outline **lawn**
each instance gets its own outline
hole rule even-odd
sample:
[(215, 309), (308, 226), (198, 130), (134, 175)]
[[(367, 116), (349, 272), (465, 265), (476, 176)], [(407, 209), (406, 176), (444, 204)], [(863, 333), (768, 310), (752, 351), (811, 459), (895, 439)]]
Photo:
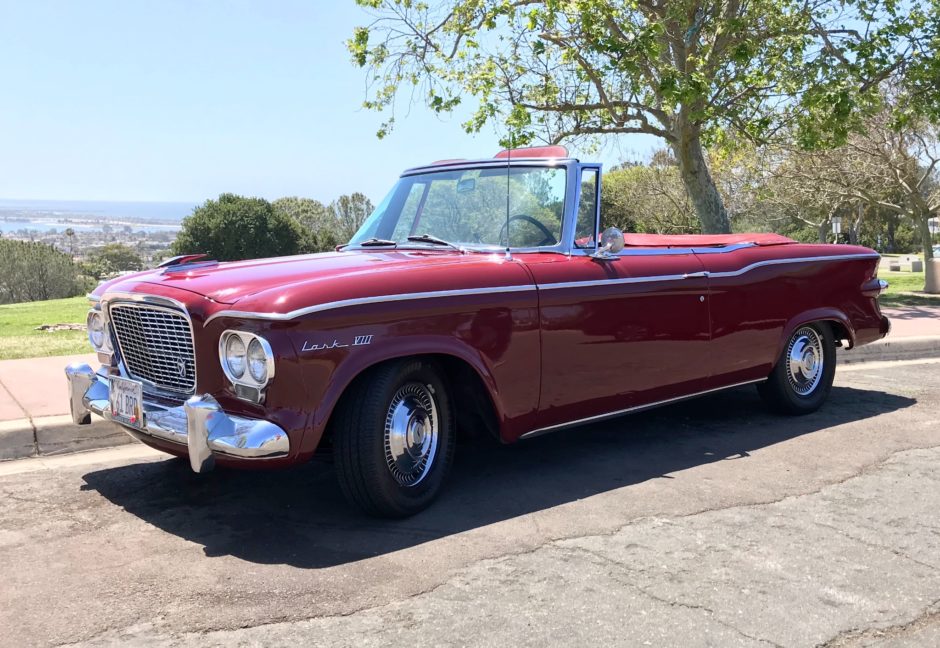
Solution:
[(84, 330), (78, 331), (71, 330), (50, 332), (35, 330), (39, 326), (45, 324), (84, 324), (89, 307), (89, 303), (85, 296), (63, 299), (15, 304), (0, 305), (0, 360), (19, 358), (64, 355), (92, 352)]
[(916, 306), (929, 305), (940, 306), (940, 295), (933, 296), (924, 294), (925, 276), (924, 272), (915, 273), (906, 271), (894, 272), (879, 270), (878, 277), (889, 282), (888, 291), (879, 298), (882, 306)]

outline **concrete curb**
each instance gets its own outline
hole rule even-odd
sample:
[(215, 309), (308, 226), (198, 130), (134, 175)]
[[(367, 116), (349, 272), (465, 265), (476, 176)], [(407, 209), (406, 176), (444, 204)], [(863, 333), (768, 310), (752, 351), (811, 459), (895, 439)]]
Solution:
[(924, 336), (893, 338), (888, 338), (850, 350), (838, 349), (838, 364), (855, 364), (865, 362), (878, 362), (908, 360), (940, 357), (940, 336)]
[(93, 449), (117, 446), (133, 442), (132, 438), (113, 424), (99, 418), (93, 418), (91, 425), (80, 426), (73, 423), (70, 415), (62, 415), (4, 421), (0, 421), (0, 461), (39, 456), (51, 456)]
[[(80, 426), (73, 423), (69, 415), (61, 415), (4, 421), (0, 421), (0, 461), (33, 457), (61, 455), (86, 450), (118, 446), (133, 443), (133, 439), (115, 425), (94, 416), (90, 425)], [(838, 349), (838, 364), (843, 365), (940, 357), (940, 336), (890, 338), (850, 350)]]

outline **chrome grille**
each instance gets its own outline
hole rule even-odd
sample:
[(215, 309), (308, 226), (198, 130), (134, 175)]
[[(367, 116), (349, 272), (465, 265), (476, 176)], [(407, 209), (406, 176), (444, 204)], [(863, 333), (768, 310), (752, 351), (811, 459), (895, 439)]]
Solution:
[(111, 324), (125, 368), (131, 377), (145, 381), (160, 389), (178, 393), (191, 394), (195, 392), (195, 359), (191, 325), (186, 316), (178, 310), (145, 304), (127, 303), (112, 303), (109, 308)]

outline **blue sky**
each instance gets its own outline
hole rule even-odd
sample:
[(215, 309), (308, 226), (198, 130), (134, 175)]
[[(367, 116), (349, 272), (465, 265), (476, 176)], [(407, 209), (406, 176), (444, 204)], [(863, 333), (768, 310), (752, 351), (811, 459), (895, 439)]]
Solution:
[[(351, 64), (343, 42), (368, 16), (350, 0), (247, 1), (163, 0), (157, 2), (0, 0), (0, 198), (184, 201), (198, 202), (226, 191), (270, 198), (296, 194), (326, 201), (358, 189), (378, 201), (403, 168), (444, 158), (492, 156), (498, 149), (495, 130), (472, 136), (464, 134), (459, 116), (442, 120), (416, 105), (407, 116), (400, 110), (395, 131), (381, 142), (374, 136), (383, 116), (360, 108), (365, 95), (365, 73)], [(601, 154), (584, 156), (611, 164), (633, 152), (646, 153), (656, 140), (625, 137)]]

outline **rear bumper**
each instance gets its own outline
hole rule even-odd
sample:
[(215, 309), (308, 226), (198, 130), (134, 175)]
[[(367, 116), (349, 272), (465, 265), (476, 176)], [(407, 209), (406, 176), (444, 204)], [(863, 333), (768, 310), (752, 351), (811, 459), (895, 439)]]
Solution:
[(204, 472), (212, 469), (216, 457), (257, 460), (285, 457), (290, 453), (288, 433), (274, 423), (260, 419), (252, 419), (230, 415), (223, 411), (216, 400), (208, 395), (191, 397), (182, 406), (170, 407), (144, 399), (144, 425), (139, 429), (123, 425), (112, 420), (110, 404), (110, 384), (107, 376), (96, 372), (88, 364), (72, 364), (64, 370), (68, 379), (71, 416), (76, 424), (89, 424), (92, 412), (119, 425), (132, 436), (146, 442), (150, 438), (178, 445), (188, 455), (194, 472)]

